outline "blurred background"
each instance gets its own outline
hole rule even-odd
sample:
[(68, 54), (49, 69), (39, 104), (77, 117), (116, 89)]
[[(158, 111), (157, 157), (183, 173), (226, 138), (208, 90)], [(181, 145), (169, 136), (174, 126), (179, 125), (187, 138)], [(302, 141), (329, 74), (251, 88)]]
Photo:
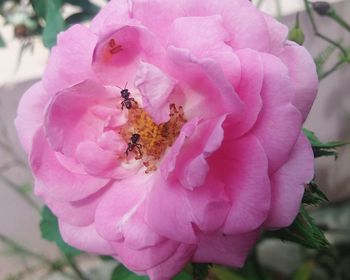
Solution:
[[(114, 261), (103, 261), (97, 257), (84, 254), (71, 259), (62, 255), (54, 243), (42, 239), (39, 227), (41, 204), (32, 194), (33, 181), (28, 169), (26, 157), (18, 141), (13, 123), (18, 103), (23, 93), (41, 77), (49, 54), (49, 49), (55, 42), (55, 34), (70, 25), (79, 22), (87, 23), (107, 1), (101, 0), (92, 1), (84, 0), (44, 0), (32, 1), (0, 0), (0, 279), (110, 279), (110, 274), (114, 266)], [(317, 159), (316, 181), (331, 202), (311, 212), (317, 223), (325, 229), (328, 238), (335, 246), (329, 251), (309, 251), (300, 246), (275, 240), (262, 241), (258, 249), (258, 257), (263, 267), (268, 273), (267, 279), (350, 279), (350, 148), (346, 146), (338, 149), (338, 156), (335, 161), (334, 156)], [(273, 15), (292, 29), (296, 22), (296, 13), (300, 12), (300, 26), (305, 34), (305, 46), (315, 58), (321, 80), (320, 90), (305, 127), (314, 132), (324, 142), (336, 140), (347, 142), (350, 138), (350, 70), (349, 59), (345, 59), (344, 51), (350, 55), (350, 28), (329, 16), (321, 16), (312, 10), (312, 18), (316, 22), (318, 31), (332, 39), (337, 44), (341, 44), (343, 51), (316, 35), (309, 16), (305, 9), (304, 0), (257, 0), (253, 3), (266, 12)], [(350, 21), (350, 0), (344, 1), (329, 1), (339, 17)], [(250, 277), (229, 279), (255, 279)]]

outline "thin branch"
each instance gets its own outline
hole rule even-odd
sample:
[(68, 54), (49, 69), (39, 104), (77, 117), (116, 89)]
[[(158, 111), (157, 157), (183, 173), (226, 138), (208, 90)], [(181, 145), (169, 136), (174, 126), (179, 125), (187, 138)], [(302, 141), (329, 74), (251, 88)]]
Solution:
[(345, 61), (341, 60), (339, 61), (332, 67), (327, 71), (323, 73), (323, 74), (319, 76), (319, 80), (325, 79), (327, 77), (333, 73), (337, 70), (344, 64), (345, 64)]
[(319, 37), (324, 40), (328, 42), (336, 47), (343, 53), (345, 57), (348, 57), (348, 54), (344, 47), (332, 39), (325, 35), (319, 32), (312, 13), (308, 0), (304, 0), (304, 2), (307, 14), (311, 23), (315, 36)]
[(40, 213), (41, 211), (40, 207), (38, 205), (31, 197), (31, 196), (26, 193), (22, 191), (21, 192), (20, 186), (19, 186), (15, 183), (0, 173), (0, 180), (4, 182), (4, 185), (8, 187), (9, 189), (13, 190), (20, 196), (35, 210)]

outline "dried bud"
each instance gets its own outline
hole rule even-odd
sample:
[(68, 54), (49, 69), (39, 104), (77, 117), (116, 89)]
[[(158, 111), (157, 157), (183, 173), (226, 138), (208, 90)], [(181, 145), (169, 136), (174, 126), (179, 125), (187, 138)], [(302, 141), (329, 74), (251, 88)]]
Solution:
[(20, 25), (16, 25), (14, 29), (14, 33), (16, 38), (24, 38), (29, 36), (29, 31), (25, 24), (18, 24)]
[(319, 15), (323, 16), (327, 15), (331, 12), (332, 8), (330, 4), (328, 2), (322, 1), (318, 1), (313, 3), (312, 2), (312, 7)]

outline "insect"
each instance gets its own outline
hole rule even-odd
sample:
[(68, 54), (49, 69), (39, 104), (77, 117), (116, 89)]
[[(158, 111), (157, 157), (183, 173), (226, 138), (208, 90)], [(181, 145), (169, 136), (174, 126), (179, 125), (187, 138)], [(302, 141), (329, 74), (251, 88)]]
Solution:
[(129, 141), (128, 146), (125, 153), (128, 157), (128, 153), (132, 151), (136, 148), (138, 149), (139, 154), (138, 158), (142, 158), (143, 155), (141, 150), (142, 146), (142, 145), (138, 143), (140, 139), (140, 135), (136, 133), (132, 134), (132, 135), (130, 139), (130, 143)]
[(124, 99), (121, 103), (122, 107), (121, 108), (123, 111), (124, 105), (128, 110), (132, 108), (132, 103), (133, 101), (136, 105), (137, 104), (136, 100), (134, 98), (130, 98), (130, 94), (131, 94), (127, 88), (126, 89), (127, 83), (124, 88), (122, 88), (118, 87), (121, 89), (120, 93), (122, 98)]

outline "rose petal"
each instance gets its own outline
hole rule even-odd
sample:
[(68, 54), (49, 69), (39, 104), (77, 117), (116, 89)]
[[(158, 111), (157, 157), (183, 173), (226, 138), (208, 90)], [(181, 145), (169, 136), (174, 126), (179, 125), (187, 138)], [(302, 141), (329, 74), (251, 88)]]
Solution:
[(75, 174), (63, 167), (56, 158), (54, 153), (49, 146), (45, 137), (42, 129), (39, 129), (34, 137), (33, 144), (33, 148), (30, 157), (30, 164), (36, 180), (36, 188), (35, 190), (37, 195), (63, 201), (75, 201), (83, 199), (98, 191), (108, 183), (110, 179), (101, 179), (87, 175)]
[(292, 150), (288, 160), (272, 177), (272, 187), (271, 208), (269, 212), (269, 215), (264, 225), (269, 228), (275, 228), (288, 227), (294, 220), (299, 211), (302, 198), (304, 193), (305, 185), (312, 180), (314, 173), (314, 158), (312, 149), (309, 142), (306, 138), (303, 133), (301, 133), (296, 144)]
[(94, 49), (97, 42), (97, 36), (92, 33), (89, 29), (82, 25), (74, 25), (64, 32), (59, 34), (57, 41), (57, 46), (52, 48), (50, 57), (43, 76), (43, 83), (46, 90), (51, 96), (56, 93), (64, 89), (79, 83), (87, 79), (93, 75), (91, 67)]
[(49, 96), (46, 92), (43, 87), (42, 82), (37, 82), (29, 89), (25, 92), (19, 104), (17, 111), (17, 116), (15, 120), (15, 125), (21, 142), (27, 154), (31, 152), (33, 138), (36, 132), (43, 123), (44, 117), (44, 110), (49, 100)]

